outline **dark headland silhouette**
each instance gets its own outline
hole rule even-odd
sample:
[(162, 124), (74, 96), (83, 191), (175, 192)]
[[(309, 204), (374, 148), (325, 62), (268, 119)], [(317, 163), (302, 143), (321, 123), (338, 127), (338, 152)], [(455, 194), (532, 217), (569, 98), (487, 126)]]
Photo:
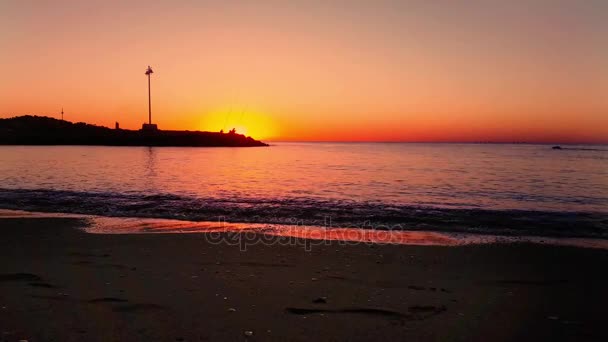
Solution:
[(115, 129), (78, 122), (77, 123), (46, 117), (28, 115), (4, 119), (0, 119), (0, 145), (94, 145), (117, 146), (172, 146), (205, 147), (242, 147), (269, 146), (262, 142), (232, 131), (228, 133), (218, 132), (184, 131), (156, 130), (133, 130), (119, 129), (118, 124)]

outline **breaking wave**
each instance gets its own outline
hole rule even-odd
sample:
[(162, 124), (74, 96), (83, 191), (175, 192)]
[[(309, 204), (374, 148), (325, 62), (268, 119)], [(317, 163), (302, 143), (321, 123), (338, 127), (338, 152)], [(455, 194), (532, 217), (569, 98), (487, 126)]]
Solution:
[(218, 221), (248, 223), (293, 224), (308, 226), (342, 227), (384, 230), (417, 230), (522, 236), (526, 235), (568, 237), (608, 238), (608, 214), (599, 212), (530, 211), (526, 210), (496, 210), (477, 208), (448, 208), (390, 204), (378, 202), (365, 202), (311, 198), (207, 198), (159, 193), (153, 194), (102, 192), (85, 192), (39, 189), (0, 189), (0, 208), (18, 210), (82, 214), (114, 217), (159, 218), (193, 221)]

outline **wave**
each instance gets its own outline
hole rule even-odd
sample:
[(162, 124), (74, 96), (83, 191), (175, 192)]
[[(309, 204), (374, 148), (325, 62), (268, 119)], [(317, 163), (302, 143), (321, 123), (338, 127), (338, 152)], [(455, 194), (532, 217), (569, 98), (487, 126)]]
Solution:
[(312, 198), (220, 198), (210, 197), (206, 198), (160, 193), (153, 194), (102, 192), (86, 192), (40, 189), (0, 189), (0, 208), (6, 209), (81, 214), (116, 217), (160, 218), (193, 221), (219, 221), (247, 223), (294, 224), (305, 226), (342, 227), (383, 230), (402, 230), (439, 231), (522, 236), (527, 235), (566, 237), (608, 238), (608, 214), (597, 212), (542, 211), (514, 210), (495, 210), (476, 208), (466, 208), (462, 209), (390, 204), (378, 202), (366, 202)]

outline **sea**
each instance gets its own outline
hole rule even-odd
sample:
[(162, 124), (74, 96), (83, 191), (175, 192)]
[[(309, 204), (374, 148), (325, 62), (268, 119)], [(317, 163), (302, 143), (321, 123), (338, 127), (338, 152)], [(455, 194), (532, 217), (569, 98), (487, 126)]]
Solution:
[(276, 142), (267, 147), (234, 148), (59, 146), (0, 146), (0, 208), (36, 212), (93, 215), (98, 217), (162, 219), (193, 222), (224, 222), (234, 224), (278, 224), (335, 229), (345, 228), (379, 231), (420, 231), (453, 232), (513, 236), (571, 237), (608, 239), (608, 145), (566, 145), (554, 150), (551, 145), (517, 144), (377, 143), (299, 143)]

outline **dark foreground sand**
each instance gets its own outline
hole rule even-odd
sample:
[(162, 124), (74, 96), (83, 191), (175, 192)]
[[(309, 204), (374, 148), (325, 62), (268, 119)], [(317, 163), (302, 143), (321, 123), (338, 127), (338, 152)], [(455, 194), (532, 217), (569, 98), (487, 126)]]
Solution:
[(323, 246), (314, 246), (310, 252), (296, 245), (250, 246), (246, 252), (227, 244), (210, 244), (199, 234), (127, 235), (92, 235), (75, 230), (84, 221), (62, 218), (0, 218), (0, 341), (80, 341), (319, 340), (355, 340), (516, 341), (527, 340), (608, 341), (608, 250), (522, 244), (455, 247), (432, 247), (381, 245), (344, 246), (335, 241)]

